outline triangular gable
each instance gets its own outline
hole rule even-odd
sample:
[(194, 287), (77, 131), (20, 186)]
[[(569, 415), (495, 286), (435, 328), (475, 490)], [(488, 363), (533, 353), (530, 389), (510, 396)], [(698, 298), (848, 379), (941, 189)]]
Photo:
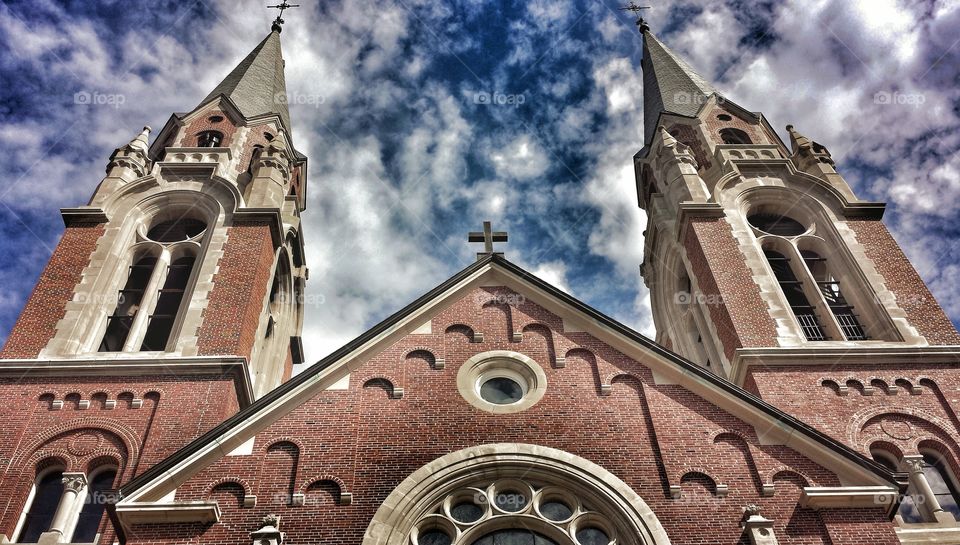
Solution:
[(332, 385), (454, 303), (470, 290), (483, 286), (504, 286), (526, 296), (562, 319), (566, 328), (585, 332), (651, 369), (658, 384), (677, 384), (746, 422), (752, 423), (762, 443), (786, 445), (841, 477), (844, 485), (896, 487), (895, 477), (881, 466), (721, 378), (685, 359), (557, 289), (501, 257), (489, 256), (471, 265), (419, 299), (254, 403), (122, 487), (119, 492), (120, 500), (110, 511), (120, 510), (124, 507), (159, 502), (198, 472), (239, 447), (298, 406)]

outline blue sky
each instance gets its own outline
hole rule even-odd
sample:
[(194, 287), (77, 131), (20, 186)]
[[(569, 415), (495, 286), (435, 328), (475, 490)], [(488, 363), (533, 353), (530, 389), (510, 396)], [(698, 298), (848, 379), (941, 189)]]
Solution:
[[(506, 256), (549, 281), (645, 333), (652, 333), (648, 299), (639, 274), (645, 217), (637, 205), (630, 157), (642, 146), (640, 41), (631, 19), (611, 1), (460, 1), (392, 0), (337, 2), (299, 1), (303, 7), (288, 12), (283, 38), (295, 142), (310, 158), (309, 204), (304, 216), (310, 276), (304, 337), (308, 362), (316, 360), (472, 262), (474, 250), (464, 240), (485, 218), (511, 234)], [(834, 1), (657, 1), (647, 17), (656, 34), (738, 104), (765, 114), (780, 131), (788, 122), (830, 149), (841, 171), (861, 198), (889, 202), (886, 221), (955, 323), (960, 321), (958, 202), (960, 198), (960, 2)], [(5, 257), (0, 263), (0, 337), (4, 339), (63, 230), (58, 208), (85, 204), (102, 175), (110, 153), (148, 124), (159, 129), (172, 111), (189, 111), (268, 31), (272, 15), (263, 2), (28, 2), (5, 2), (0, 9), (0, 147), (0, 229)], [(88, 93), (100, 104), (76, 104), (77, 93)]]

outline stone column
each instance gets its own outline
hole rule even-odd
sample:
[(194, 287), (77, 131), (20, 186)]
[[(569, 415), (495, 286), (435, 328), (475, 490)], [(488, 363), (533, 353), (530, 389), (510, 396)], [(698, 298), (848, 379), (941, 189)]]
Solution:
[(745, 509), (741, 524), (752, 545), (779, 545), (773, 530), (773, 521), (765, 518), (760, 515), (760, 508), (755, 505), (749, 505)]
[(910, 483), (921, 497), (918, 501), (915, 497), (915, 501), (920, 509), (926, 509), (933, 517), (938, 522), (951, 522), (955, 520), (951, 514), (944, 511), (934, 493), (923, 471), (924, 461), (922, 455), (907, 455), (903, 457), (903, 465), (908, 470)]
[(55, 534), (57, 542), (62, 541), (64, 537), (73, 532), (72, 528), (68, 528), (68, 526), (77, 513), (81, 494), (86, 491), (87, 483), (86, 476), (82, 473), (63, 473), (64, 490), (49, 529), (41, 538), (41, 542), (51, 542), (47, 534)]

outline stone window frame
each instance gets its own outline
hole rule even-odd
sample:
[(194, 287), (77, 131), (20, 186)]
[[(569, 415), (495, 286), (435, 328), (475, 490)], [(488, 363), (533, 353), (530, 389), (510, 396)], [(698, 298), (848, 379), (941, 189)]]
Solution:
[[(120, 467), (114, 463), (103, 464), (88, 472), (69, 472), (64, 464), (57, 463), (38, 471), (12, 534), (17, 540), (23, 531), (29, 511), (32, 507), (36, 492), (36, 487), (40, 480), (52, 473), (60, 473), (65, 485), (50, 528), (42, 534), (39, 542), (46, 540), (43, 536), (54, 533), (57, 537), (57, 542), (72, 543), (73, 534), (79, 522), (80, 514), (85, 506), (90, 484), (97, 475), (106, 471), (111, 471), (115, 473), (114, 482), (120, 474)], [(99, 542), (99, 533), (93, 543)], [(9, 543), (21, 543), (18, 541), (13, 541)]]
[[(210, 242), (219, 223), (221, 207), (217, 201), (186, 191), (174, 191), (150, 196), (126, 212), (123, 229), (130, 229), (125, 239), (129, 241), (118, 251), (123, 258), (118, 261), (112, 280), (103, 287), (102, 296), (91, 295), (103, 303), (98, 319), (85, 339), (85, 344), (81, 346), (80, 353), (101, 354), (99, 347), (105, 333), (109, 316), (115, 311), (117, 296), (128, 278), (126, 272), (135, 259), (147, 251), (158, 252), (158, 260), (148, 283), (135, 320), (122, 350), (110, 354), (167, 353), (176, 350), (184, 324)], [(191, 252), (194, 262), (181, 299), (179, 308), (164, 349), (144, 352), (140, 348), (146, 332), (147, 320), (153, 311), (168, 270), (168, 265), (183, 252)], [(152, 241), (147, 236), (150, 226), (163, 221), (183, 218), (196, 219), (207, 225), (203, 231), (187, 240), (168, 243)]]
[[(496, 350), (477, 354), (466, 360), (457, 373), (457, 388), (463, 398), (474, 407), (493, 414), (511, 414), (521, 412), (530, 408), (540, 401), (545, 393), (547, 385), (546, 375), (541, 365), (531, 358), (518, 352), (503, 350)], [(524, 393), (523, 397), (518, 402), (507, 404), (494, 404), (482, 398), (479, 391), (483, 380), (503, 376), (521, 383)]]
[[(493, 532), (514, 528), (532, 531), (541, 534), (562, 545), (579, 545), (576, 535), (581, 528), (599, 528), (610, 538), (609, 543), (620, 543), (612, 524), (604, 514), (592, 510), (580, 500), (573, 491), (549, 481), (539, 486), (521, 478), (485, 479), (481, 477), (474, 485), (455, 490), (442, 500), (432, 513), (425, 514), (415, 523), (411, 531), (410, 540), (413, 545), (419, 545), (418, 536), (420, 532), (440, 528), (451, 537), (451, 545), (469, 545)], [(460, 521), (452, 513), (452, 508), (466, 498), (483, 508), (483, 513), (479, 519), (469, 522)], [(571, 515), (561, 520), (553, 520), (543, 515), (540, 510), (542, 503), (558, 499), (571, 508)], [(495, 498), (504, 491), (517, 492), (525, 498), (523, 506), (515, 510), (503, 509), (489, 498)]]
[[(827, 262), (834, 277), (844, 279), (841, 283), (844, 296), (855, 307), (860, 324), (868, 336), (868, 340), (847, 340), (837, 319), (820, 290), (805, 290), (820, 319), (821, 325), (828, 337), (827, 341), (808, 341), (802, 332), (795, 316), (796, 336), (805, 343), (840, 342), (899, 342), (903, 340), (891, 318), (880, 303), (874, 288), (854, 258), (845, 240), (837, 230), (836, 223), (843, 221), (831, 218), (824, 204), (813, 198), (800, 199), (794, 190), (771, 186), (750, 188), (738, 197), (738, 208), (754, 239), (765, 268), (773, 279), (773, 274), (769, 264), (763, 254), (764, 250), (770, 248), (783, 254), (790, 259), (790, 266), (794, 274), (805, 286), (816, 287), (816, 281), (803, 259), (800, 250), (813, 250)], [(757, 211), (779, 214), (789, 217), (808, 227), (804, 233), (793, 236), (773, 235), (758, 229), (745, 219)], [(781, 304), (788, 309), (784, 295), (780, 293)]]
[[(616, 536), (618, 545), (668, 545), (670, 541), (655, 514), (631, 487), (601, 466), (571, 453), (543, 446), (521, 443), (498, 443), (478, 445), (447, 454), (426, 464), (406, 478), (388, 495), (375, 514), (366, 531), (362, 545), (411, 545), (411, 533), (418, 522), (442, 506), (443, 501), (452, 494), (468, 488), (479, 480), (519, 479), (571, 491), (586, 505), (609, 522), (609, 535)], [(477, 533), (469, 535), (476, 538), (499, 528), (477, 524)], [(499, 520), (508, 523), (514, 517), (505, 515)], [(576, 543), (572, 540), (561, 543)], [(557, 535), (544, 533), (549, 537)]]

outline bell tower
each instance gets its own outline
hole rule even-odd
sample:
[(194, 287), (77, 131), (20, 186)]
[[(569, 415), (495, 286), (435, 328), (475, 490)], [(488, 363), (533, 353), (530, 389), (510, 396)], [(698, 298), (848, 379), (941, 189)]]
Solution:
[(648, 217), (642, 273), (650, 289), (658, 342), (742, 385), (752, 364), (770, 365), (790, 354), (793, 360), (829, 353), (865, 351), (892, 354), (957, 344), (960, 336), (881, 221), (885, 204), (859, 200), (837, 169), (828, 149), (789, 125), (790, 143), (783, 143), (762, 114), (749, 111), (724, 96), (642, 25), (645, 145), (634, 158), (639, 202)]
[(182, 358), (239, 358), (245, 360), (248, 387), (255, 398), (272, 389), (290, 375), (292, 364), (301, 358), (299, 338), (302, 321), (300, 298), (306, 276), (299, 216), (305, 206), (306, 158), (292, 146), (278, 24), (273, 30), (192, 112), (172, 116), (150, 145), (150, 126), (112, 154), (104, 177), (87, 206), (63, 210), (67, 231), (1, 352), (4, 359), (75, 360), (108, 363), (158, 360), (174, 367)]

